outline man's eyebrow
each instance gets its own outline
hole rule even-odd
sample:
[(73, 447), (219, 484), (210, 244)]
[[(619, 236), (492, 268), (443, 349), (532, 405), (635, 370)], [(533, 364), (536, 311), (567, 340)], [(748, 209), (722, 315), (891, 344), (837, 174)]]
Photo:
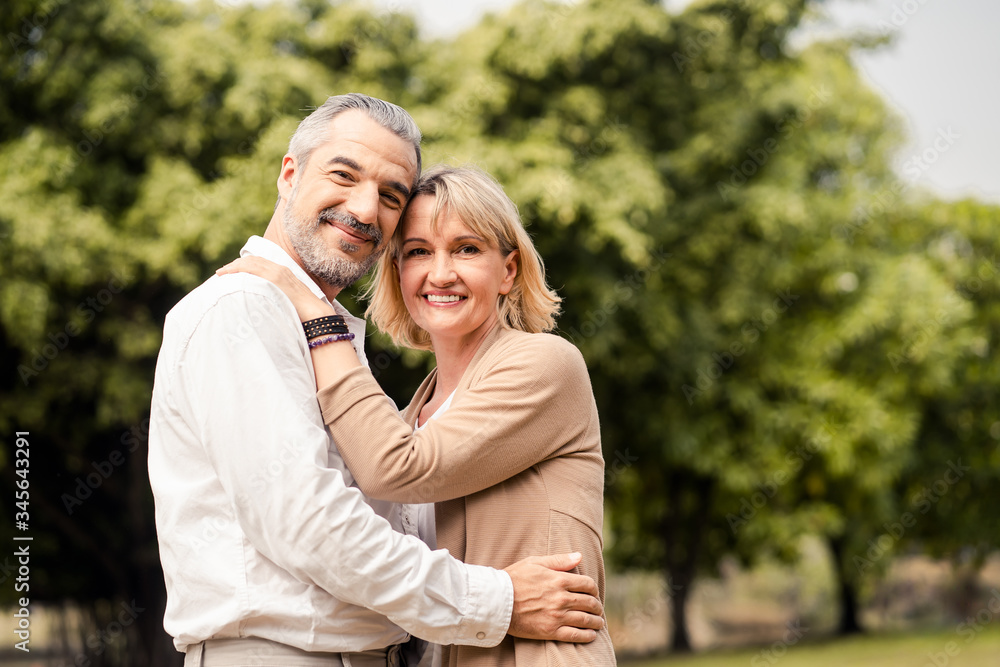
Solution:
[(401, 183), (397, 181), (390, 181), (386, 184), (390, 187), (396, 190), (403, 196), (404, 202), (409, 199), (410, 195), (410, 191), (408, 187)]
[[(344, 156), (335, 156), (326, 162), (327, 167), (336, 164), (340, 164), (348, 167), (358, 172), (363, 174), (364, 170), (359, 163), (352, 159)], [(410, 193), (410, 189), (403, 184), (397, 181), (389, 181), (385, 184), (391, 188), (398, 191), (403, 197), (404, 201), (409, 199)]]
[(355, 160), (342, 156), (335, 156), (329, 160), (326, 164), (328, 167), (334, 164), (341, 164), (362, 173), (364, 172), (361, 166)]

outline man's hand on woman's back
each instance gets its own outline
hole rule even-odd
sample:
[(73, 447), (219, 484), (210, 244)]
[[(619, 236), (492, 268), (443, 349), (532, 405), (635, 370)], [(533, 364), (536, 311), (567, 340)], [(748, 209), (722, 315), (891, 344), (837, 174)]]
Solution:
[(568, 572), (580, 563), (582, 556), (578, 553), (525, 558), (504, 569), (513, 581), (514, 603), (508, 634), (521, 638), (586, 643), (595, 640), (598, 630), (604, 627), (603, 607), (598, 597), (598, 587), (590, 577)]

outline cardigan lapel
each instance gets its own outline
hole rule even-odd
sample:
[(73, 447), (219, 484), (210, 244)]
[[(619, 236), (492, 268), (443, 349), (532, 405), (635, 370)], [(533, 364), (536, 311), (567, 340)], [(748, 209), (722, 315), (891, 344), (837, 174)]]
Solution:
[(502, 326), (498, 323), (494, 328), (485, 338), (464, 372), (455, 394), (455, 400), (471, 385), (478, 376), (477, 371), (482, 363), (488, 358), (489, 352), (505, 335), (511, 331)]
[[(477, 369), (487, 357), (489, 350), (510, 331), (498, 323), (486, 336), (467, 367), (455, 392), (454, 400), (458, 399), (461, 395), (473, 382), (477, 375)], [(430, 398), (436, 384), (437, 368), (434, 368), (416, 391), (409, 405), (403, 410), (402, 415), (404, 419), (411, 427), (415, 427), (420, 410)]]

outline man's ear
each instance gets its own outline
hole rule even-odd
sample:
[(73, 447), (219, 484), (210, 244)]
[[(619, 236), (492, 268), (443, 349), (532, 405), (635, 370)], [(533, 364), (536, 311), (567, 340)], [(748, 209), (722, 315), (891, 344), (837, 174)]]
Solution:
[(286, 154), (283, 159), (277, 182), (277, 186), (280, 197), (285, 201), (289, 200), (298, 172), (298, 165), (294, 155)]

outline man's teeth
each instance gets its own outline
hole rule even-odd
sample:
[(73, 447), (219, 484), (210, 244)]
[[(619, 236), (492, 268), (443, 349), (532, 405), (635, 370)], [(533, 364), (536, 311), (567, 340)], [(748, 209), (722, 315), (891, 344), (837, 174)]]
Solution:
[(456, 302), (464, 298), (458, 295), (426, 295), (427, 300), (431, 302), (438, 303)]

